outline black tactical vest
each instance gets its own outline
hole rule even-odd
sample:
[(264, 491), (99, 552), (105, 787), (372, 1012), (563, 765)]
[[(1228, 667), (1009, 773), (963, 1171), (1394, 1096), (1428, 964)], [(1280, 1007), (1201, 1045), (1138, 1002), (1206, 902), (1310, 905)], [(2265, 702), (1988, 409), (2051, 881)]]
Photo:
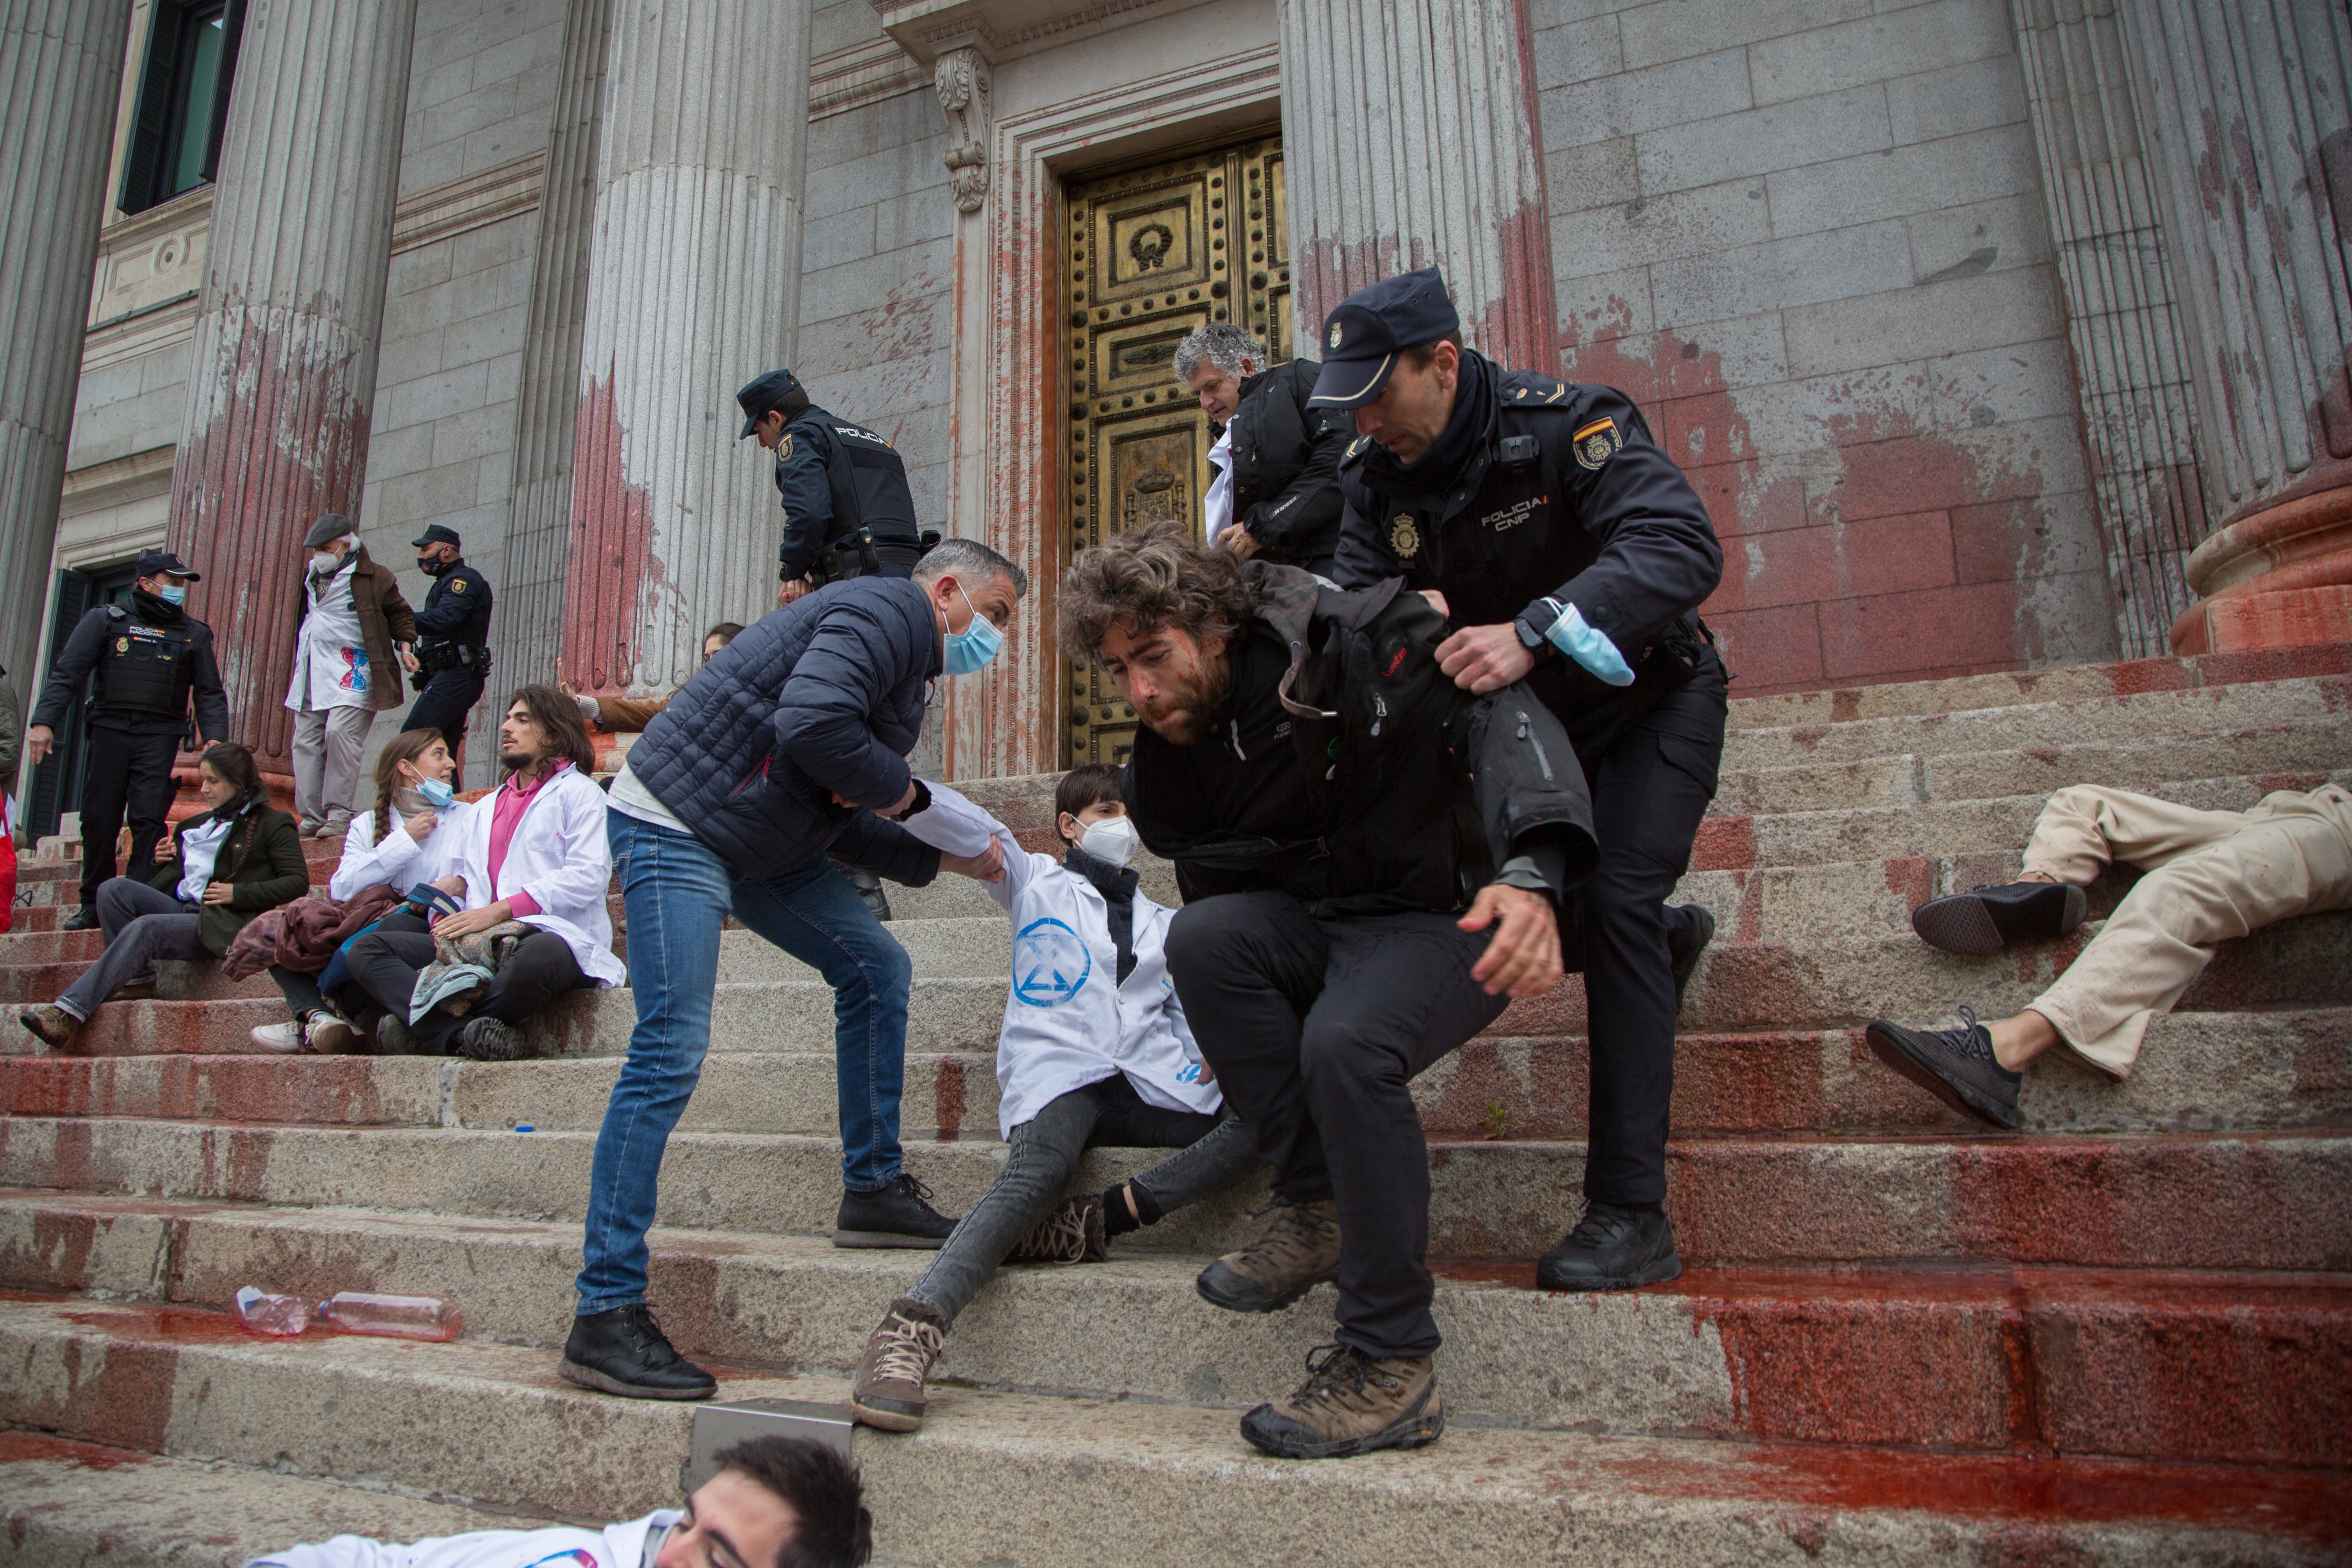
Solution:
[(192, 677), (186, 667), (194, 638), (184, 619), (179, 625), (161, 628), (145, 626), (121, 606), (110, 606), (103, 647), (98, 664), (94, 711), (174, 718), (184, 714)]
[(919, 529), (901, 456), (876, 432), (844, 422), (820, 410), (813, 410), (793, 428), (804, 432), (815, 426), (821, 448), (828, 453), (827, 472), (833, 514), (830, 533), (832, 540), (845, 538), (861, 526), (870, 529), (875, 538), (917, 539)]

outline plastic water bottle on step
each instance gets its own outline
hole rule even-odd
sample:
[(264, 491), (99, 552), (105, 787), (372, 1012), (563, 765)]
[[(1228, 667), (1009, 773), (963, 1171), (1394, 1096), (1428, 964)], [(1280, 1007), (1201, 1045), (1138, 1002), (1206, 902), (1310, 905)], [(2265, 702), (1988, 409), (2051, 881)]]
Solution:
[(456, 1304), (433, 1298), (345, 1291), (320, 1304), (316, 1314), (319, 1320), (348, 1332), (445, 1342), (457, 1338), (462, 1331), (462, 1315)]
[(266, 1292), (251, 1285), (241, 1288), (234, 1297), (234, 1310), (240, 1325), (248, 1331), (270, 1337), (289, 1337), (300, 1335), (310, 1321), (311, 1313), (308, 1304), (297, 1297)]

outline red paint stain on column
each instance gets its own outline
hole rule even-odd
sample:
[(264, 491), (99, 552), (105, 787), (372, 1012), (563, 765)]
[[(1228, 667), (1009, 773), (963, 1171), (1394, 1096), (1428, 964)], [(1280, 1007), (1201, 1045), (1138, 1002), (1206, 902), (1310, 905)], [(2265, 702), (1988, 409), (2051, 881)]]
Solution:
[(652, 551), (651, 498), (646, 488), (628, 481), (624, 462), (625, 437), (609, 374), (582, 395), (576, 424), (570, 550), (564, 601), (562, 654), (567, 678), (586, 689), (619, 691), (631, 685), (639, 662), (637, 643), (644, 594), (662, 574)]

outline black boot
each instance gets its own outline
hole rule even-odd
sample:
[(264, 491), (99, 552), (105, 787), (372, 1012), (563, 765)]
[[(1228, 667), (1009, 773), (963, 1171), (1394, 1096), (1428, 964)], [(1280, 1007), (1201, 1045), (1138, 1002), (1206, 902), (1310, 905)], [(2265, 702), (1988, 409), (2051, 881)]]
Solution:
[(58, 930), (69, 931), (100, 929), (100, 921), (98, 912), (93, 905), (82, 905), (75, 912), (59, 922)]
[(887, 1186), (871, 1192), (845, 1190), (832, 1242), (838, 1247), (938, 1249), (957, 1224), (931, 1206), (929, 1188), (904, 1171)]
[(891, 921), (893, 916), (885, 890), (878, 878), (871, 872), (858, 868), (845, 866), (841, 868), (845, 877), (857, 891), (862, 900), (877, 921)]
[(2021, 881), (1934, 900), (1920, 906), (1911, 917), (1916, 935), (1942, 951), (1966, 955), (1990, 955), (2015, 942), (2054, 939), (2069, 933), (2083, 923), (2088, 911), (2085, 889), (2070, 884)]
[(625, 1397), (684, 1401), (707, 1399), (716, 1393), (716, 1381), (709, 1373), (678, 1355), (643, 1303), (575, 1317), (559, 1370), (563, 1378), (583, 1387)]
[(1591, 1201), (1583, 1218), (1559, 1247), (1538, 1260), (1537, 1283), (1540, 1289), (1566, 1291), (1594, 1291), (1628, 1289), (1675, 1279), (1683, 1271), (1669, 1224), (1660, 1205), (1623, 1205)]

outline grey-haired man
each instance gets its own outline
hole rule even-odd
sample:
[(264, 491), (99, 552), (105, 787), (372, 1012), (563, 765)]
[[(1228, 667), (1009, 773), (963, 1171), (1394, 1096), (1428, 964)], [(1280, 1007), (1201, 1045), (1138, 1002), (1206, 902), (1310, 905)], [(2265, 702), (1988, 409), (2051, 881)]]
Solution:
[(1220, 322), (1200, 329), (1179, 343), (1173, 369), (1221, 431), (1209, 458), (1219, 472), (1205, 499), (1205, 538), (1241, 556), (1300, 566), (1328, 577), (1336, 550), (1343, 503), (1335, 476), (1351, 434), (1345, 419), (1307, 405), (1321, 366), (1307, 359), (1274, 363), (1266, 347), (1237, 324)]

